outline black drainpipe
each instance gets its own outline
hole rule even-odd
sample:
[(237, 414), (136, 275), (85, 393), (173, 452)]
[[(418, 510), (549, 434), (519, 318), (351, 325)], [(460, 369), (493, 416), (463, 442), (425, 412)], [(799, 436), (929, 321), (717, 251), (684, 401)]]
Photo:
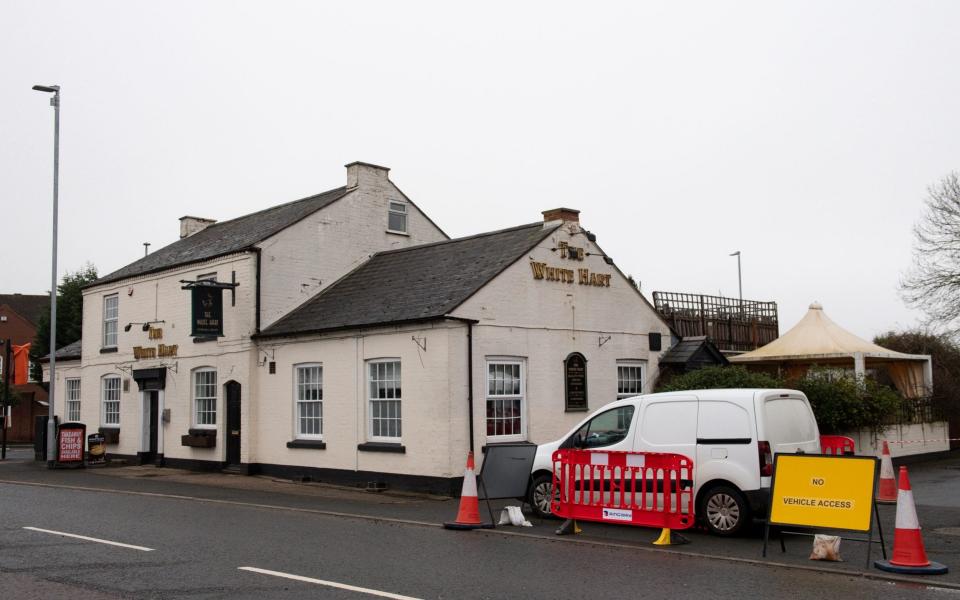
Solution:
[(255, 288), (255, 332), (256, 334), (260, 333), (261, 315), (261, 248), (254, 248), (256, 259)]
[(474, 417), (473, 394), (473, 365), (472, 330), (474, 322), (467, 321), (468, 359), (468, 405), (469, 427), (469, 448), (471, 452), (474, 450)]
[(468, 369), (467, 373), (468, 379), (468, 413), (469, 435), (469, 450), (471, 453), (474, 449), (474, 397), (473, 374), (473, 345), (472, 341), (473, 335), (473, 326), (479, 322), (477, 320), (455, 317), (447, 317), (453, 320), (459, 321), (467, 325), (467, 365)]

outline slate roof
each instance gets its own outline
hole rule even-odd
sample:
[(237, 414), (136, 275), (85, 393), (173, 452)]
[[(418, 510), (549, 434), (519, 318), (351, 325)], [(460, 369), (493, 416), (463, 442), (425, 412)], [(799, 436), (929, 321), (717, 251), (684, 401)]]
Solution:
[[(62, 347), (55, 353), (58, 361), (63, 360), (79, 360), (81, 357), (81, 340), (77, 340), (77, 341)], [(41, 362), (49, 362), (50, 357), (49, 354), (41, 358)]]
[(142, 275), (249, 249), (259, 242), (286, 228), (346, 195), (348, 191), (346, 187), (340, 187), (326, 192), (263, 210), (227, 221), (212, 224), (199, 232), (159, 249), (135, 262), (102, 277), (84, 287), (89, 287), (116, 281), (133, 276)]
[(706, 345), (708, 352), (716, 358), (719, 364), (728, 364), (726, 357), (721, 353), (707, 336), (690, 336), (683, 339), (675, 345), (658, 360), (660, 365), (674, 364), (675, 365), (685, 365), (700, 349)]
[(15, 293), (13, 294), (0, 294), (0, 305), (6, 304), (19, 315), (36, 326), (40, 315), (49, 311), (50, 295), (44, 295), (22, 294)]
[(542, 221), (532, 224), (456, 239), (377, 253), (368, 261), (254, 337), (275, 337), (382, 324), (430, 320), (447, 315), (495, 277), (555, 231), (560, 225), (544, 228)]

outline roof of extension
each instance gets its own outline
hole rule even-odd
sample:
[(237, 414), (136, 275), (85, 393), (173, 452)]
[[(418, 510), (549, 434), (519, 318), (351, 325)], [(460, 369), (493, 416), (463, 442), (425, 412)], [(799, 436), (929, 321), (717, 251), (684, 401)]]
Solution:
[[(78, 340), (74, 342), (58, 349), (55, 354), (58, 361), (75, 360), (79, 360), (81, 357), (81, 344), (82, 340)], [(49, 362), (50, 358), (49, 353), (40, 360), (44, 363)]]
[(711, 356), (717, 364), (729, 364), (727, 358), (721, 353), (707, 336), (691, 336), (682, 339), (660, 358), (659, 365), (684, 365), (691, 360), (700, 349), (705, 349)]
[(226, 221), (215, 223), (188, 237), (183, 238), (93, 282), (84, 287), (90, 287), (163, 270), (177, 266), (209, 259), (249, 249), (258, 243), (336, 201), (349, 193), (348, 187), (341, 187), (323, 193), (280, 205)]
[(38, 325), (38, 320), (41, 314), (49, 310), (50, 302), (50, 295), (45, 295), (23, 294), (15, 293), (13, 294), (0, 294), (0, 305), (6, 304), (19, 315), (30, 322), (34, 325)]
[(555, 231), (559, 225), (544, 228), (543, 221), (532, 224), (456, 239), (377, 253), (368, 261), (322, 292), (276, 322), (254, 337), (276, 337), (383, 324), (429, 320), (446, 316), (509, 266)]

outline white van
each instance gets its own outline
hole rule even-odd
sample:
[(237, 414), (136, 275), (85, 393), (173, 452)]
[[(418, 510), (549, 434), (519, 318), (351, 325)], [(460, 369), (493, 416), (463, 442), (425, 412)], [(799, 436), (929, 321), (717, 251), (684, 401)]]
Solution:
[(552, 453), (559, 448), (571, 448), (678, 453), (694, 460), (695, 509), (697, 517), (716, 535), (733, 535), (749, 523), (753, 515), (765, 515), (775, 453), (820, 453), (819, 430), (808, 400), (801, 391), (782, 389), (719, 389), (660, 393), (622, 399), (602, 407), (585, 419), (564, 438), (538, 447), (532, 471), (527, 500), (539, 516), (547, 516), (552, 495)]

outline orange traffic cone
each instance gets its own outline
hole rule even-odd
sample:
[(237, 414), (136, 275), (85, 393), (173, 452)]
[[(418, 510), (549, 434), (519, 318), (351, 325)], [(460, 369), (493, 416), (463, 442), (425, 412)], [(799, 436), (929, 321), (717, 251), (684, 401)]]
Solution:
[(896, 503), (898, 498), (897, 485), (888, 444), (884, 439), (881, 459), (881, 463), (879, 487), (877, 498), (877, 502), (887, 504), (892, 504)]
[(932, 562), (927, 558), (922, 539), (913, 496), (906, 467), (901, 465), (899, 475), (899, 487), (897, 503), (893, 557), (889, 560), (878, 560), (873, 564), (879, 569), (895, 573), (912, 574), (944, 574), (948, 572), (948, 568), (940, 563)]
[(444, 527), (450, 529), (465, 530), (481, 528), (488, 528), (492, 526), (481, 521), (479, 513), (479, 504), (473, 452), (471, 450), (468, 454), (458, 513), (455, 521), (444, 523)]

